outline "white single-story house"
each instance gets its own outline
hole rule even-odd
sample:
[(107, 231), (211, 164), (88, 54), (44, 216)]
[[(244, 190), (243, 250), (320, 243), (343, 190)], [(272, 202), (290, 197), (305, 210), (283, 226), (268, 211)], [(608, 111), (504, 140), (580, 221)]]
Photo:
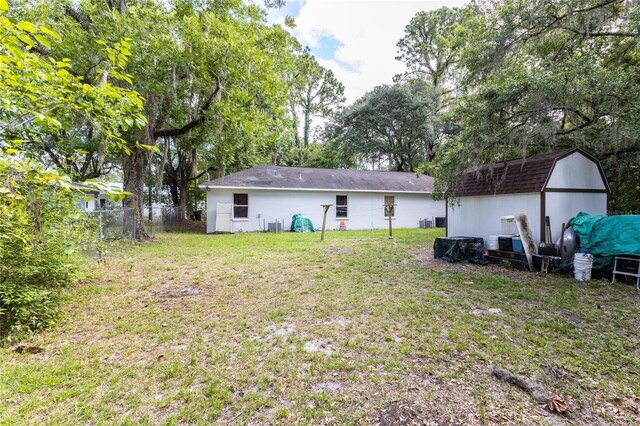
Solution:
[(606, 215), (610, 188), (599, 161), (581, 149), (572, 148), (559, 151), (485, 165), (467, 170), (448, 192), (447, 213), (447, 236), (466, 236), (481, 237), (488, 241), (488, 236), (501, 234), (501, 217), (525, 212), (536, 243), (545, 242), (545, 216), (550, 216), (552, 242), (560, 238), (562, 225), (581, 212), (597, 215)]
[(445, 216), (445, 202), (432, 199), (434, 179), (429, 176), (412, 173), (274, 166), (257, 166), (246, 170), (204, 183), (199, 187), (207, 192), (207, 232), (230, 232), (259, 231), (268, 229), (270, 223), (280, 222), (283, 230), (290, 230), (292, 215), (299, 213), (309, 217), (316, 228), (321, 228), (323, 215), (322, 204), (331, 204), (327, 217), (326, 229), (380, 229), (388, 227), (388, 218), (385, 214), (384, 204), (394, 204), (394, 209), (391, 213), (394, 228), (417, 228), (421, 219), (433, 219)]
[(84, 196), (80, 196), (76, 197), (74, 204), (78, 209), (82, 211), (89, 212), (93, 211), (99, 208), (99, 201), (100, 191), (93, 187), (74, 182), (70, 184), (74, 189), (84, 194)]
[(82, 211), (89, 212), (97, 210), (111, 209), (121, 207), (121, 203), (117, 203), (107, 196), (107, 192), (121, 192), (123, 189), (123, 183), (107, 183), (101, 182), (98, 187), (91, 186), (80, 183), (74, 182), (70, 185), (76, 190), (84, 193), (84, 196), (76, 197), (75, 206)]

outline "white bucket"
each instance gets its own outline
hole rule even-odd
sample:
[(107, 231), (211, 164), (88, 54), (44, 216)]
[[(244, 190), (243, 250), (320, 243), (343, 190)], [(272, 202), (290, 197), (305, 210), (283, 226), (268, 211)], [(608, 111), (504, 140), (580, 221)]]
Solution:
[(588, 281), (591, 279), (591, 275), (593, 263), (593, 257), (591, 254), (581, 253), (576, 253), (574, 256), (574, 276), (576, 280), (583, 281)]
[(488, 236), (488, 249), (491, 250), (498, 250), (499, 248), (499, 236), (497, 235), (492, 235)]

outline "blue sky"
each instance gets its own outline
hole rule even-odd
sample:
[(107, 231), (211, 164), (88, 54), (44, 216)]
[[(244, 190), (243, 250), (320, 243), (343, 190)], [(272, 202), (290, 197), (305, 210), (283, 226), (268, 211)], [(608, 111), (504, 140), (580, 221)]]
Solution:
[(287, 0), (285, 6), (279, 9), (276, 14), (280, 16), (291, 16), (295, 17), (298, 16), (300, 11), (306, 2), (306, 0)]
[[(323, 33), (318, 36), (318, 38), (313, 46), (305, 45), (310, 48), (311, 52), (317, 59), (328, 60), (334, 59), (338, 49), (344, 46), (343, 42), (337, 39), (334, 35), (327, 33)], [(299, 16), (301, 11), (307, 2), (307, 0), (287, 0), (284, 7), (275, 10), (271, 13), (272, 17), (277, 19), (289, 16), (296, 18)]]
[(268, 17), (271, 22), (282, 22), (287, 15), (295, 19), (296, 26), (291, 32), (296, 36), (303, 46), (308, 46), (321, 65), (332, 70), (337, 78), (345, 85), (345, 93), (348, 104), (353, 102), (377, 85), (392, 83), (393, 76), (404, 71), (404, 65), (394, 60), (397, 54), (396, 43), (403, 37), (405, 28), (415, 14), (424, 10), (431, 10), (446, 6), (454, 7), (463, 5), (467, 0), (287, 0), (285, 6), (278, 10), (271, 10)]
[(344, 43), (336, 38), (330, 34), (322, 34), (318, 36), (317, 44), (312, 47), (310, 46), (311, 51), (314, 56), (319, 59), (328, 60), (335, 59), (336, 54), (339, 48), (344, 47)]

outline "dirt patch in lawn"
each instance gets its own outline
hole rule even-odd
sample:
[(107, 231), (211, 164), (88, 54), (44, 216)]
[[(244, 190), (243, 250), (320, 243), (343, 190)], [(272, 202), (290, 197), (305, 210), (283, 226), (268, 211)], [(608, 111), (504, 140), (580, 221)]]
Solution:
[(364, 425), (387, 426), (404, 425), (420, 425), (463, 424), (461, 423), (451, 423), (449, 419), (442, 418), (442, 414), (435, 412), (430, 412), (425, 408), (412, 401), (394, 401), (384, 406), (370, 414), (359, 424)]
[(200, 294), (200, 290), (195, 287), (185, 287), (181, 289), (174, 288), (166, 289), (154, 292), (152, 292), (152, 295), (159, 298), (177, 298), (198, 296)]

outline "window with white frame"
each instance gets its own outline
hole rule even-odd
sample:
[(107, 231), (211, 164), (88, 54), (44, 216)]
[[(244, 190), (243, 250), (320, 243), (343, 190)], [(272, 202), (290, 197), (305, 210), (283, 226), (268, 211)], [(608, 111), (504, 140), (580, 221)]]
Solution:
[(336, 195), (336, 218), (341, 219), (349, 218), (348, 217), (348, 197), (345, 195)]
[(384, 196), (384, 217), (395, 217), (395, 197), (393, 196)]
[(248, 194), (244, 193), (239, 193), (237, 194), (233, 194), (233, 219), (248, 219)]

